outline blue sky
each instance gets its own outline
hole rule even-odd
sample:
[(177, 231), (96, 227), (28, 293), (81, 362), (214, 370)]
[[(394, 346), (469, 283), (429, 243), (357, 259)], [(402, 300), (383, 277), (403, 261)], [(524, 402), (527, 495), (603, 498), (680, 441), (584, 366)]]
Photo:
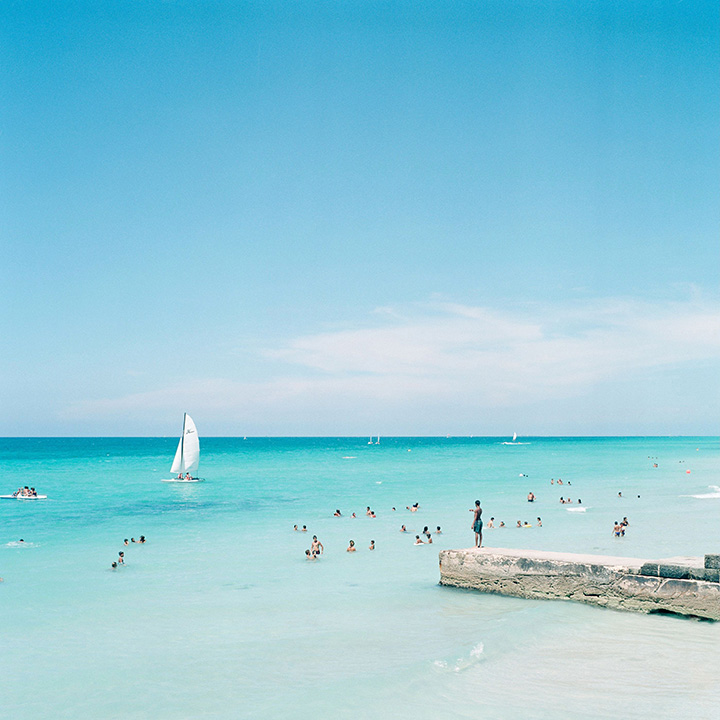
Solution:
[(4, 3), (0, 8), (0, 174), (1, 292), (0, 435), (173, 435), (184, 411), (191, 412), (202, 435), (529, 434), (716, 434), (719, 386), (719, 20), (714, 2), (454, 2), (168, 2)]

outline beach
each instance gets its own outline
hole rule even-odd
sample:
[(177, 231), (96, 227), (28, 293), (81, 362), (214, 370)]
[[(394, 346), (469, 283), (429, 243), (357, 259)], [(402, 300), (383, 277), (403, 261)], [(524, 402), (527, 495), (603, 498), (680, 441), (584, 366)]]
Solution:
[[(165, 483), (178, 438), (2, 439), (0, 447), (6, 494), (28, 483), (49, 496), (47, 501), (2, 501), (0, 551), (3, 706), (12, 718), (278, 718), (290, 712), (306, 718), (369, 718), (422, 713), (437, 717), (606, 717), (617, 712), (630, 716), (714, 718), (720, 697), (715, 671), (720, 665), (720, 624), (671, 617), (628, 614), (565, 602), (522, 600), (438, 586), (438, 551), (472, 546), (471, 507), (481, 499), (484, 519), (504, 520), (508, 527), (484, 530), (484, 546), (642, 558), (702, 555), (720, 550), (720, 447), (716, 438), (522, 438), (508, 446), (508, 438), (384, 438), (377, 446), (363, 438), (201, 438), (203, 483), (179, 486)], [(319, 560), (307, 563), (305, 553), (315, 533), (325, 548)], [(581, 497), (585, 512), (569, 512), (559, 496)], [(412, 545), (425, 524), (432, 532), (433, 544)], [(629, 517), (626, 536), (614, 538), (613, 521)], [(127, 564), (113, 572), (109, 564), (124, 550)], [(143, 535), (148, 543), (123, 545), (123, 539)], [(513, 528), (517, 520), (529, 521), (531, 528)], [(351, 538), (358, 552), (345, 552)], [(369, 505), (378, 517), (364, 515)]]

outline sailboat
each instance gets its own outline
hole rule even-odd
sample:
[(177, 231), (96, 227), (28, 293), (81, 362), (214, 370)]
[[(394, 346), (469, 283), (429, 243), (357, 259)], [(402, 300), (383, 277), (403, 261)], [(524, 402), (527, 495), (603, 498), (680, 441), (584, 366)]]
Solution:
[(171, 469), (175, 477), (163, 480), (163, 482), (199, 482), (205, 480), (195, 476), (198, 470), (199, 462), (199, 440), (196, 427), (191, 417), (186, 412), (184, 416), (182, 433)]
[(517, 434), (515, 431), (513, 434), (512, 442), (516, 442), (517, 438)]
[(370, 445), (374, 444), (373, 437), (374, 436), (371, 436), (369, 441), (368, 444)]
[(374, 443), (377, 444), (375, 445), (380, 444), (380, 436), (378, 435), (377, 437), (377, 441)]

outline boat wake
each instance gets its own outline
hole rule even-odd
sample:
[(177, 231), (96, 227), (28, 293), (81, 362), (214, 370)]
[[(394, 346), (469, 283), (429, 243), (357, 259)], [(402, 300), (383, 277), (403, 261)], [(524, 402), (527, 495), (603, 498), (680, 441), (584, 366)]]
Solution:
[(580, 512), (584, 513), (589, 508), (585, 507), (575, 507), (573, 508), (567, 508), (565, 509), (569, 512)]
[(17, 541), (10, 541), (4, 546), (10, 548), (19, 548), (36, 547), (37, 545), (31, 542)]
[(480, 642), (472, 648), (468, 656), (459, 658), (453, 661), (439, 660), (434, 661), (433, 665), (438, 671), (447, 672), (462, 672), (474, 666), (482, 660), (484, 649), (484, 644)]
[(501, 444), (506, 445), (528, 445), (532, 443), (527, 442), (516, 442), (506, 441), (501, 443)]
[(680, 497), (691, 497), (699, 499), (715, 499), (720, 498), (720, 486), (714, 485), (709, 485), (708, 488), (714, 491), (710, 493), (695, 494), (689, 495), (683, 495)]

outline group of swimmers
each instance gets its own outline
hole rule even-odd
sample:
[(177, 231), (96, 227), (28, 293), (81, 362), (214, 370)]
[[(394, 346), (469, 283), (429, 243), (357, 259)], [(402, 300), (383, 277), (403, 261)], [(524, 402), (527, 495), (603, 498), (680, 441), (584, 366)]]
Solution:
[[(310, 548), (305, 550), (305, 557), (307, 561), (316, 561), (324, 552), (324, 547), (315, 534), (314, 534)], [(432, 544), (432, 531), (430, 531), (428, 526), (425, 526), (421, 534), (416, 535), (414, 545)], [(357, 552), (357, 547), (354, 540), (350, 540), (345, 552)], [(377, 518), (375, 511), (369, 506), (366, 507), (365, 515), (370, 518)], [(307, 526), (295, 524), (292, 529), (296, 532), (308, 532)], [(417, 512), (421, 506), (417, 502), (405, 508), (411, 512)], [(340, 509), (336, 509), (333, 514), (334, 517), (344, 517)], [(402, 524), (399, 532), (405, 533), (409, 532), (405, 524)], [(372, 551), (375, 549), (375, 540), (371, 540), (368, 549)], [(442, 531), (440, 526), (436, 526), (435, 534), (441, 534)], [(354, 511), (350, 516), (352, 518), (358, 518)], [(392, 507), (391, 510), (396, 512), (396, 507)], [(424, 535), (425, 540), (421, 539)]]
[[(500, 521), (498, 525), (495, 525), (495, 518), (491, 517), (486, 526), (485, 525), (486, 529), (490, 529), (503, 528), (507, 527), (504, 521)], [(530, 522), (517, 520), (515, 528), (529, 528), (534, 527)], [(537, 517), (536, 520), (537, 521), (536, 526), (538, 527), (542, 527), (542, 521), (540, 517)]]
[[(376, 518), (377, 516), (370, 506), (367, 505), (365, 515), (372, 518)], [(419, 508), (419, 504), (417, 502), (410, 506), (406, 506), (406, 509), (412, 512), (417, 512)], [(334, 517), (344, 517), (340, 509), (336, 509), (333, 514)], [(352, 512), (350, 516), (352, 518), (357, 518), (356, 512)], [(396, 507), (392, 506), (391, 511), (396, 512)]]
[[(111, 563), (111, 568), (114, 570), (121, 566), (125, 564), (125, 555), (124, 551), (119, 551), (117, 560)], [(144, 535), (140, 535), (138, 541), (134, 537), (129, 540), (126, 537), (123, 542), (124, 546), (129, 546), (130, 543), (141, 544), (146, 544), (146, 539)]]
[(14, 497), (36, 497), (39, 495), (34, 487), (23, 486), (19, 488), (11, 495)]
[(628, 518), (624, 517), (622, 522), (615, 521), (613, 531), (614, 537), (622, 537), (625, 535), (625, 531), (629, 524)]

